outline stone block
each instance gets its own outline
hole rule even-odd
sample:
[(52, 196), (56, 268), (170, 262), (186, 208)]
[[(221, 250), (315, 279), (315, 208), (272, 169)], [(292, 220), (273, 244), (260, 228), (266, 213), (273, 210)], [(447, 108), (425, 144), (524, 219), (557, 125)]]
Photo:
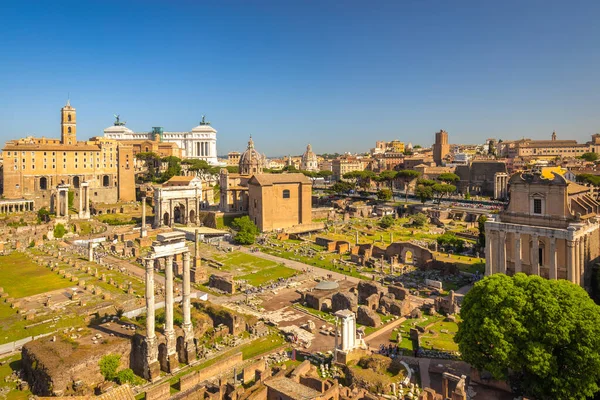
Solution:
[(374, 311), (365, 306), (359, 306), (358, 308), (356, 321), (359, 324), (372, 327), (377, 327), (381, 325), (381, 319), (379, 315)]

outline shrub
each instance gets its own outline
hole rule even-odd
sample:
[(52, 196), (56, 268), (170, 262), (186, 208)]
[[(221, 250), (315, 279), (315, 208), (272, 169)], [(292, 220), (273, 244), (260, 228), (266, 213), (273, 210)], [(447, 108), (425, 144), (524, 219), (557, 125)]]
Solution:
[(447, 232), (440, 236), (438, 236), (437, 241), (438, 245), (443, 246), (452, 246), (457, 252), (461, 252), (464, 250), (465, 242), (463, 239), (459, 238), (453, 233)]
[(393, 216), (389, 215), (385, 215), (380, 221), (380, 223), (379, 223), (382, 228), (386, 229), (390, 227), (394, 224), (394, 220)]
[(117, 383), (121, 384), (129, 383), (133, 385), (137, 385), (141, 383), (141, 379), (137, 376), (134, 373), (131, 368), (127, 368), (122, 370), (118, 372), (116, 377)]
[(101, 358), (99, 362), (100, 371), (106, 380), (110, 381), (114, 380), (117, 376), (117, 370), (120, 364), (120, 354), (110, 354)]
[(54, 230), (53, 235), (54, 233), (54, 237), (59, 239), (63, 237), (67, 232), (67, 231), (64, 225), (60, 223), (59, 223), (55, 226)]

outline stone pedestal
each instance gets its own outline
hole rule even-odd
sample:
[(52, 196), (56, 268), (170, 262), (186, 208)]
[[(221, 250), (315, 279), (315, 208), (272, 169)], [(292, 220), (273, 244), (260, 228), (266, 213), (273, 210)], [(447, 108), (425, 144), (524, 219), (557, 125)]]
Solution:
[(146, 337), (145, 341), (144, 352), (144, 368), (143, 368), (145, 376), (143, 377), (147, 380), (152, 382), (156, 380), (160, 377), (160, 365), (158, 361), (158, 350), (157, 341), (156, 337)]

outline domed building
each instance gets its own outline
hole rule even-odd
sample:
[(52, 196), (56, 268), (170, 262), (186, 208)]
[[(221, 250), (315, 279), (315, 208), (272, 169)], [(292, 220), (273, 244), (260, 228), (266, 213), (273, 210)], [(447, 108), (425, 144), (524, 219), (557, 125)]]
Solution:
[(247, 149), (240, 157), (239, 164), (239, 174), (244, 175), (248, 175), (261, 174), (263, 171), (264, 162), (263, 157), (254, 147), (254, 143), (251, 136), (250, 137)]
[(319, 171), (317, 155), (313, 152), (311, 144), (308, 144), (305, 152), (302, 156), (301, 163), (301, 169), (308, 171)]

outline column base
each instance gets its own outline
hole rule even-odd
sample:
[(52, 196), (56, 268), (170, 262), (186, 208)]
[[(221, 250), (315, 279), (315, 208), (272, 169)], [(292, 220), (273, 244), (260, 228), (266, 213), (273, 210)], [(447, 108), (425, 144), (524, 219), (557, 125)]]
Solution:
[(178, 357), (176, 353), (172, 353), (174, 354), (168, 354), (167, 357), (167, 371), (165, 372), (172, 373), (180, 369)]
[(148, 234), (147, 230), (148, 229), (144, 227), (142, 228), (141, 228), (140, 232), (140, 236), (143, 238), (147, 237)]
[(151, 382), (153, 382), (160, 378), (160, 365), (158, 361), (153, 361), (146, 366), (145, 370), (146, 374), (145, 379)]

